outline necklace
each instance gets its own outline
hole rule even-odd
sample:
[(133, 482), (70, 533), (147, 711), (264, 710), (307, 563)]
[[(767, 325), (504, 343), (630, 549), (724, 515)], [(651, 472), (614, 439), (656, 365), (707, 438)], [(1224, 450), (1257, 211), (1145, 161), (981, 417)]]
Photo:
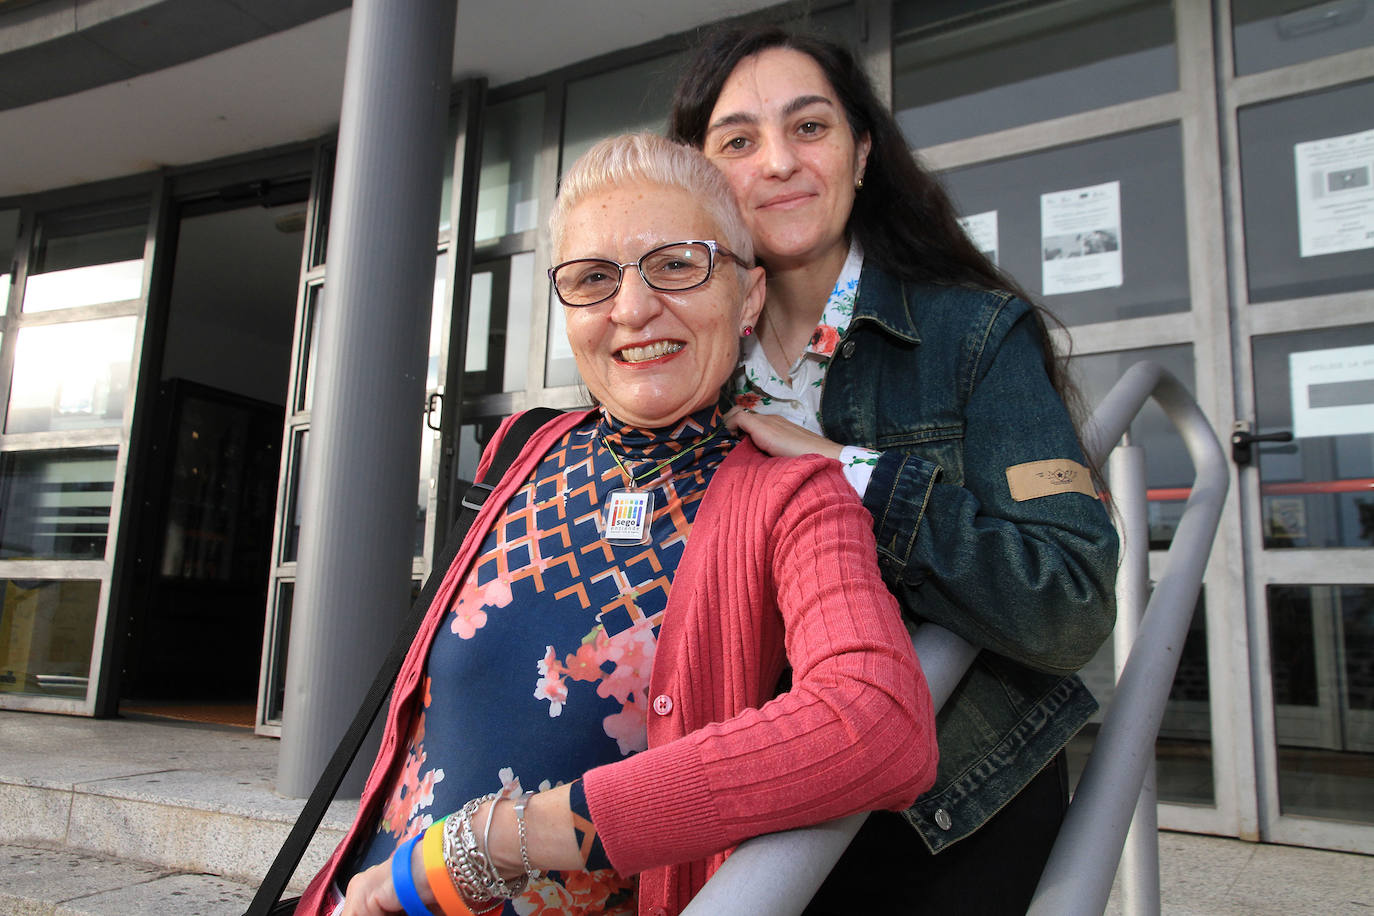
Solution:
[(629, 483), (627, 487), (614, 489), (608, 493), (603, 516), (603, 540), (614, 546), (647, 545), (650, 541), (650, 523), (654, 508), (652, 490), (637, 489), (642, 482), (653, 479), (662, 471), (718, 436), (726, 427), (722, 423), (704, 438), (660, 462), (649, 470), (640, 474), (632, 473), (602, 434), (601, 442)]

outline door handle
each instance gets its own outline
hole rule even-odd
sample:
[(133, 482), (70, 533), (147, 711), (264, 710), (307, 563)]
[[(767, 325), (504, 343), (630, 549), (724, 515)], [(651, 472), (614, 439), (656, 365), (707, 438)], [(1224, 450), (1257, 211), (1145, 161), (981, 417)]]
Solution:
[(443, 394), (439, 392), (434, 392), (429, 395), (426, 402), (425, 411), (425, 424), (428, 429), (438, 432), (441, 431), (440, 426), (435, 425), (434, 419), (436, 412), (439, 414), (440, 422), (442, 422), (442, 414)]
[(1232, 457), (1234, 463), (1242, 468), (1251, 464), (1253, 459), (1252, 447), (1253, 443), (1270, 442), (1290, 442), (1294, 438), (1292, 432), (1287, 430), (1260, 434), (1254, 434), (1242, 429), (1237, 429), (1231, 434)]

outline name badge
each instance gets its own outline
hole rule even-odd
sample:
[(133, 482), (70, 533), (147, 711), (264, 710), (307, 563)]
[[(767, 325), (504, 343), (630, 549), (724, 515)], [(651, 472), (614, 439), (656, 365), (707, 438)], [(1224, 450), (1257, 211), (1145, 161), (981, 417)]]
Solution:
[(650, 522), (653, 510), (653, 493), (648, 490), (617, 489), (609, 492), (603, 515), (603, 539), (613, 546), (631, 546), (648, 544), (650, 540)]

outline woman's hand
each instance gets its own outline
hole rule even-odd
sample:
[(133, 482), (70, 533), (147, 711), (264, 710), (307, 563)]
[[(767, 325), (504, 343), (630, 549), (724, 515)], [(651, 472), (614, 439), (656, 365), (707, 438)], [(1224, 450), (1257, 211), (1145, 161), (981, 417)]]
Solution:
[(730, 429), (748, 434), (758, 448), (771, 455), (778, 457), (794, 457), (810, 454), (816, 454), (839, 460), (842, 450), (841, 445), (777, 415), (761, 414), (736, 406), (724, 415), (724, 421)]
[(355, 875), (348, 883), (343, 907), (339, 916), (382, 916), (386, 914), (403, 913), (403, 908), (396, 895), (391, 876), (391, 864), (388, 860)]

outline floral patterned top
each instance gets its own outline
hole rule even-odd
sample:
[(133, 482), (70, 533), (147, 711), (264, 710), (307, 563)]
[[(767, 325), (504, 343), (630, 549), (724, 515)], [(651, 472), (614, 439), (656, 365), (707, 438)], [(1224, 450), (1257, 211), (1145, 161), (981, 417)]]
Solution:
[[(813, 432), (822, 433), (820, 406), (825, 375), (836, 348), (848, 330), (853, 314), (863, 262), (862, 250), (856, 239), (851, 244), (847, 257), (818, 324), (807, 347), (792, 366), (786, 379), (779, 377), (766, 356), (759, 336), (746, 337), (743, 343), (741, 363), (732, 380), (731, 393), (734, 404), (764, 414), (779, 415)], [(843, 446), (840, 458), (845, 476), (862, 498), (880, 454), (876, 451), (854, 446)]]
[[(715, 469), (738, 441), (722, 426), (719, 406), (696, 412), (669, 429), (645, 431), (622, 425), (607, 414), (573, 429), (547, 454), (495, 523), (435, 638), (427, 662), (423, 707), (411, 725), (402, 770), (396, 773), (374, 834), (354, 858), (354, 872), (386, 860), (398, 845), (473, 798), (492, 792), (516, 793), (571, 782), (593, 768), (646, 748), (647, 692), (658, 632), (674, 575), (698, 507)], [(633, 884), (606, 866), (604, 855), (592, 857), (588, 871), (551, 873), (504, 906), (502, 914), (631, 914), (635, 908)], [(628, 484), (609, 449), (654, 493), (649, 545), (613, 548), (602, 539), (602, 508), (609, 493)], [(643, 480), (654, 467), (680, 453), (683, 457)]]

